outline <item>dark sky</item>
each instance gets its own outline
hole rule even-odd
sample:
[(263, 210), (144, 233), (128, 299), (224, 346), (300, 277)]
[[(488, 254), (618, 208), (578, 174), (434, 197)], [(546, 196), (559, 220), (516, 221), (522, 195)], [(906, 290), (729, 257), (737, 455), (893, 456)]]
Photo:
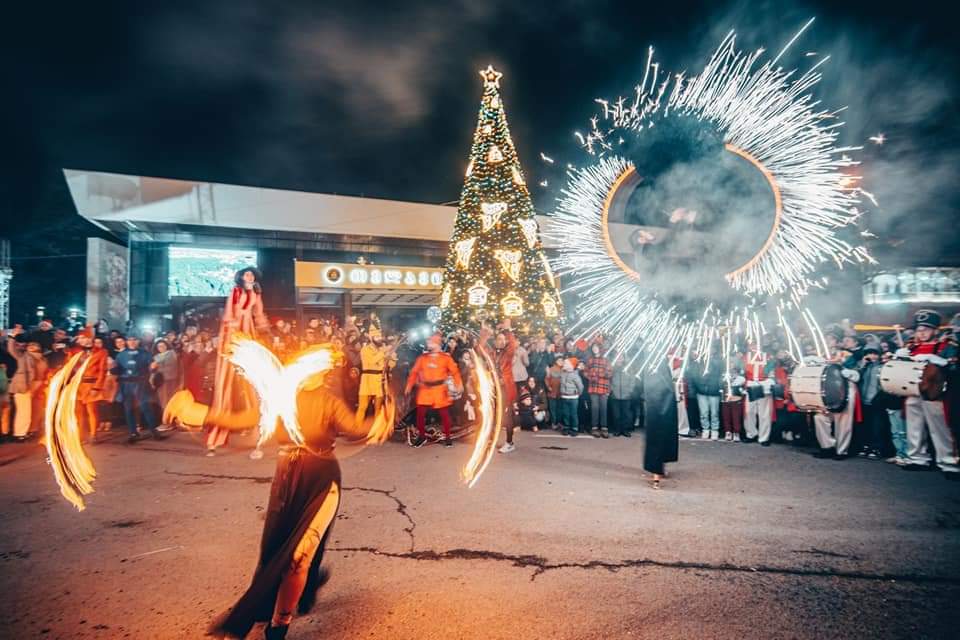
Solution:
[[(477, 69), (491, 62), (505, 73), (502, 89), (513, 135), (527, 172), (551, 185), (534, 193), (540, 211), (550, 211), (563, 179), (558, 166), (583, 159), (570, 134), (594, 112), (593, 98), (629, 92), (639, 79), (649, 44), (667, 68), (695, 72), (728, 29), (737, 28), (742, 46), (778, 50), (810, 16), (818, 19), (786, 64), (810, 64), (804, 52), (832, 53), (817, 94), (829, 107), (849, 106), (844, 142), (861, 145), (869, 134), (885, 131), (889, 144), (864, 149), (865, 185), (877, 194), (882, 205), (869, 226), (887, 239), (907, 233), (922, 240), (931, 264), (960, 262), (952, 221), (960, 201), (960, 135), (957, 123), (959, 70), (954, 19), (937, 3), (912, 2), (885, 9), (877, 2), (606, 2), (601, 0), (408, 2), (263, 2), (213, 0), (187, 3), (49, 3), (6, 18), (4, 67), (13, 74), (4, 101), (4, 179), (0, 196), (5, 232), (13, 240), (15, 318), (41, 303), (52, 309), (83, 303), (83, 257), (84, 245), (83, 237), (97, 232), (76, 216), (60, 172), (62, 167), (444, 203), (458, 198), (481, 90)], [(541, 150), (558, 159), (551, 169), (538, 159)], [(896, 250), (920, 245), (912, 240)]]

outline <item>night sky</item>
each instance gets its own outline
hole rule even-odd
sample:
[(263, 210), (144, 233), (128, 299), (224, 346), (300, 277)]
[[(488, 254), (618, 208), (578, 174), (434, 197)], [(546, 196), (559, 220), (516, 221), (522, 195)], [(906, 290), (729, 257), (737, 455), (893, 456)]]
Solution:
[[(310, 2), (257, 3), (232, 0), (189, 3), (43, 3), (29, 14), (6, 16), (4, 67), (12, 74), (4, 100), (3, 234), (12, 239), (14, 261), (13, 320), (20, 320), (39, 303), (51, 310), (84, 303), (84, 237), (100, 233), (76, 215), (60, 171), (62, 167), (429, 202), (449, 202), (458, 199), (481, 92), (477, 69), (491, 62), (505, 74), (502, 89), (513, 136), (531, 184), (547, 178), (551, 186), (533, 190), (539, 211), (549, 212), (562, 184), (562, 165), (583, 160), (572, 135), (596, 109), (593, 98), (630, 92), (642, 73), (648, 44), (667, 68), (695, 73), (728, 29), (736, 28), (743, 48), (765, 46), (775, 53), (810, 16), (818, 19), (783, 64), (810, 65), (806, 52), (831, 53), (817, 95), (831, 108), (849, 105), (842, 142), (864, 145), (864, 185), (881, 199), (867, 226), (882, 238), (874, 249), (886, 261), (960, 265), (960, 246), (953, 221), (960, 201), (960, 127), (957, 123), (960, 69), (955, 22), (937, 3), (912, 2), (885, 9), (874, 2), (666, 2), (662, 3), (583, 1)], [(889, 138), (881, 148), (865, 139), (881, 131)], [(539, 160), (541, 150), (558, 160), (553, 168)]]

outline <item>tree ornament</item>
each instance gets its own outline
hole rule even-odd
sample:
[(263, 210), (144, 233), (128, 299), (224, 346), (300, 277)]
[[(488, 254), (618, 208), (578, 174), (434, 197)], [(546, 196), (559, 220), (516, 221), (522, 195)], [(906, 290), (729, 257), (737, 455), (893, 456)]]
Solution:
[(481, 129), (482, 133), (486, 135), (490, 135), (492, 133), (493, 129), (492, 125), (488, 123), (483, 125)]
[(528, 246), (528, 248), (533, 249), (537, 241), (537, 223), (535, 219), (519, 219), (517, 222), (520, 227)]
[(523, 305), (522, 300), (514, 291), (510, 291), (507, 295), (502, 298), (501, 305), (504, 315), (510, 317), (517, 317), (523, 315)]
[(505, 159), (499, 147), (495, 144), (489, 148), (487, 156), (487, 161), (494, 164), (502, 162)]
[(440, 300), (440, 308), (446, 308), (449, 306), (451, 295), (451, 287), (448, 283), (443, 289)]
[(545, 292), (541, 303), (543, 308), (544, 316), (550, 318), (556, 318), (559, 314), (558, 306), (556, 302), (550, 294)]
[(498, 249), (494, 251), (494, 257), (498, 260), (503, 271), (515, 282), (519, 280), (522, 264), (521, 259), (522, 253), (518, 250), (502, 250)]
[(502, 215), (507, 211), (508, 207), (507, 203), (503, 202), (495, 202), (493, 203), (481, 203), (482, 219), (482, 228), (484, 232), (497, 225)]
[(474, 238), (465, 239), (455, 243), (455, 248), (457, 256), (457, 266), (464, 269), (469, 269), (469, 264), (476, 240), (475, 236)]
[(490, 98), (490, 107), (494, 109), (499, 109), (500, 105), (500, 101), (499, 96), (495, 95)]
[(525, 182), (519, 169), (516, 165), (511, 166), (512, 172), (512, 178), (514, 183), (519, 186), (524, 186)]
[(468, 303), (473, 306), (481, 306), (486, 305), (489, 288), (484, 284), (482, 280), (478, 280), (473, 286), (468, 289)]
[(466, 167), (465, 177), (470, 177), (472, 174), (474, 163), (472, 159), (471, 159), (468, 164), (467, 169)]

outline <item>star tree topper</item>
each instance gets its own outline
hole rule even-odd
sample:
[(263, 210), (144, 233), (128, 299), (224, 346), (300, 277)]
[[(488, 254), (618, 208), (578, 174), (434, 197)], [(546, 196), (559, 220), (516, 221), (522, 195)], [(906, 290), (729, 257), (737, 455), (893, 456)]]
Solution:
[(480, 70), (479, 73), (483, 79), (484, 83), (484, 87), (492, 86), (496, 88), (500, 88), (499, 81), (503, 74), (495, 70), (491, 64), (486, 69)]

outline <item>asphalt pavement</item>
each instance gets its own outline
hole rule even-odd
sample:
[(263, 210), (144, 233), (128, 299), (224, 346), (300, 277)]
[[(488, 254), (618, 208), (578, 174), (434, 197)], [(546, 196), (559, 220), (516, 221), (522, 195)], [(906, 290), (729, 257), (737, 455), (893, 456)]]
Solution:
[[(295, 621), (289, 639), (586, 639), (960, 638), (960, 483), (946, 482), (939, 473), (908, 473), (884, 462), (818, 460), (796, 448), (685, 440), (662, 490), (652, 491), (641, 469), (643, 438), (601, 440), (521, 433), (516, 451), (496, 458), (475, 488), (467, 489), (458, 478), (471, 444), (413, 450), (397, 442), (358, 451), (343, 460), (344, 497), (325, 564), (333, 573), (312, 613)], [(61, 497), (38, 445), (0, 445), (0, 638), (141, 638), (153, 640), (203, 638), (207, 624), (243, 591), (253, 571), (276, 453), (268, 447), (266, 459), (251, 462), (242, 446), (206, 459), (198, 437), (180, 433), (166, 440), (127, 445), (120, 438), (88, 448), (99, 474), (87, 510), (79, 514)]]

